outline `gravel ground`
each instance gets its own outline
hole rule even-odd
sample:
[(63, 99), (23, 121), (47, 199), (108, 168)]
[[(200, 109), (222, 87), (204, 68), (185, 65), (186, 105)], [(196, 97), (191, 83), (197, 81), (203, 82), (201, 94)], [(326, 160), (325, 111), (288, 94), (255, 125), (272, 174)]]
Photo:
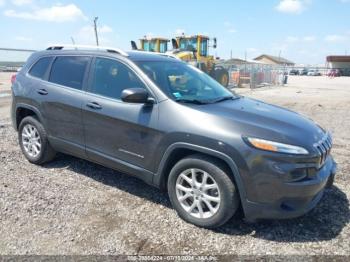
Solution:
[(203, 254), (267, 255), (272, 254), (287, 255), (291, 254), (306, 255), (316, 254), (321, 255), (350, 255), (350, 215), (349, 206), (350, 186), (348, 179), (350, 168), (348, 161), (350, 154), (350, 121), (349, 117), (350, 103), (350, 78), (333, 79), (295, 77), (290, 79), (290, 85), (282, 88), (265, 88), (254, 91), (238, 90), (239, 93), (287, 107), (309, 116), (334, 133), (334, 146), (333, 155), (338, 163), (339, 168), (334, 187), (328, 190), (319, 205), (308, 214), (300, 218), (282, 221), (272, 220), (251, 224), (246, 223), (239, 217), (232, 219), (229, 223), (217, 230), (205, 230), (186, 223), (179, 218), (171, 207), (167, 195), (145, 184), (137, 179), (73, 157), (61, 155), (53, 162), (42, 167), (35, 166), (27, 162), (21, 153), (17, 141), (17, 134), (13, 131), (7, 114), (1, 112), (8, 112), (8, 100), (0, 100), (0, 147), (0, 254), (44, 254), (48, 255), (67, 254)]

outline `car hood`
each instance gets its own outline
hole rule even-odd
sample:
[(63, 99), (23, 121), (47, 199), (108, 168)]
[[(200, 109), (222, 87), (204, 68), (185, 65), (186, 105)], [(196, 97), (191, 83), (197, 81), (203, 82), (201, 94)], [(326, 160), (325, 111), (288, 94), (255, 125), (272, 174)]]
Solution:
[(304, 146), (309, 148), (315, 143), (321, 140), (325, 133), (316, 123), (306, 117), (292, 111), (256, 100), (243, 97), (239, 99), (226, 101), (197, 107), (197, 109), (208, 114), (210, 114), (214, 117), (219, 117), (221, 121), (224, 117), (224, 122), (229, 122), (227, 126), (234, 129), (244, 136), (250, 136), (285, 143)]

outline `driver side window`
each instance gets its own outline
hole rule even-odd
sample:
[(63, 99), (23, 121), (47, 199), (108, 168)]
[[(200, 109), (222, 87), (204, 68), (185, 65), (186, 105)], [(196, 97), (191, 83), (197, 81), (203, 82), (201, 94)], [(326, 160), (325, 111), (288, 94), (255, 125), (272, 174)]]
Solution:
[(122, 63), (115, 60), (104, 58), (96, 58), (93, 70), (93, 81), (90, 92), (107, 97), (115, 99), (120, 99), (122, 91), (129, 88), (142, 88), (147, 89), (143, 83), (134, 72)]

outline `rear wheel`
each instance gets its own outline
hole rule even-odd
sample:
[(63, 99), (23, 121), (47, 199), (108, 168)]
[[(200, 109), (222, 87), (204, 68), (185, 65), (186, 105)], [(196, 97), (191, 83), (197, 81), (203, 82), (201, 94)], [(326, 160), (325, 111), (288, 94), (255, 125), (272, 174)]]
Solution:
[(222, 167), (221, 163), (210, 157), (199, 155), (193, 155), (178, 162), (171, 171), (168, 181), (168, 191), (171, 203), (181, 218), (188, 222), (201, 227), (209, 228), (213, 228), (221, 226), (231, 218), (236, 211), (239, 205), (238, 194), (234, 184), (227, 173), (224, 167)]
[(42, 164), (51, 161), (55, 156), (56, 152), (53, 150), (48, 141), (46, 132), (42, 124), (35, 118), (31, 116), (28, 116), (23, 119), (20, 124), (19, 129), (18, 135), (19, 141), (20, 146), (23, 153), (29, 162), (36, 164)]

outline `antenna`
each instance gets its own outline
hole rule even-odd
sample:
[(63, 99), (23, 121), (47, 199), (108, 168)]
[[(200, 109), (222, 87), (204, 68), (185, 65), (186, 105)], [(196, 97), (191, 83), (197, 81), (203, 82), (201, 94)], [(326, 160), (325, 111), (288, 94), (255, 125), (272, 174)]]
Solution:
[(97, 24), (98, 17), (95, 17), (94, 20), (94, 29), (95, 33), (96, 45), (99, 46), (99, 41), (98, 37)]

